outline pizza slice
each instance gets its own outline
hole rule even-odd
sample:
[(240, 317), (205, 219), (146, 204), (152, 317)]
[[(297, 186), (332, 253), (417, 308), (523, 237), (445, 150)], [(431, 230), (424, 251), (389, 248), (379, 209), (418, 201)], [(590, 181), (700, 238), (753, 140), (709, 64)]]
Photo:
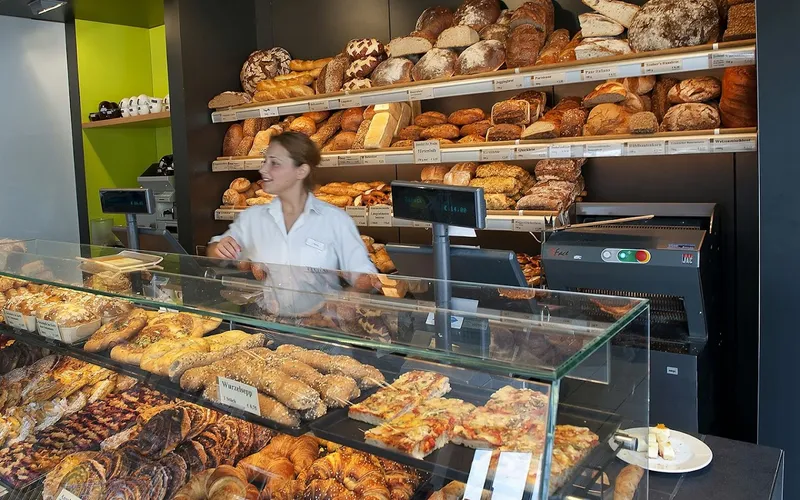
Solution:
[(350, 418), (368, 423), (377, 425), (397, 417), (406, 413), (421, 403), (423, 398), (417, 394), (400, 391), (391, 386), (381, 389), (359, 403), (350, 406), (348, 413)]
[(521, 415), (525, 415), (529, 418), (539, 420), (543, 419), (547, 412), (549, 401), (549, 396), (544, 393), (530, 389), (519, 389), (509, 386), (505, 386), (492, 394), (485, 406), (492, 409), (500, 409), (504, 411), (516, 412)]
[(477, 408), (464, 418), (462, 422), (454, 428), (452, 442), (477, 449), (488, 448), (496, 448), (507, 445), (530, 431), (538, 422), (518, 413), (497, 407), (492, 408), (485, 406)]
[(403, 374), (394, 381), (391, 385), (398, 390), (416, 393), (426, 398), (437, 398), (442, 396), (450, 391), (449, 377), (430, 371), (414, 370)]

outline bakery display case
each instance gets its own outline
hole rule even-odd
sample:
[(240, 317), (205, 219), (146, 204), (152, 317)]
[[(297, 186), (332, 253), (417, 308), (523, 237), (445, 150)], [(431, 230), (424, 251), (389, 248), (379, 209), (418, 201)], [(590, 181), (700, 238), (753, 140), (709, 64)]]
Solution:
[[(149, 482), (156, 498), (213, 498), (215, 492), (277, 498), (597, 498), (618, 487), (647, 498), (647, 474), (624, 468), (615, 451), (638, 446), (624, 430), (649, 425), (649, 303), (643, 300), (381, 275), (351, 275), (319, 269), (224, 261), (164, 253), (146, 260), (115, 249), (32, 239), (4, 251), (0, 280), (4, 334), (12, 346), (0, 350), (0, 369), (14, 369), (0, 379), (3, 399), (2, 423), (8, 433), (0, 451), (0, 481), (14, 489), (44, 487), (46, 498), (54, 498), (64, 489), (79, 498), (119, 498)], [(454, 298), (450, 310), (436, 310), (433, 289), (448, 286)], [(616, 341), (621, 335), (642, 337), (642, 348)], [(447, 336), (435, 323), (442, 317), (452, 325)]]

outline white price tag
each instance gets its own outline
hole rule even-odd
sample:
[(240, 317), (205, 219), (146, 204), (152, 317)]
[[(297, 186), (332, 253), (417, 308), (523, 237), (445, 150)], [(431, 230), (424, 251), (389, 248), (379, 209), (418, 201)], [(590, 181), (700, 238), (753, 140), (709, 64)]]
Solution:
[(659, 141), (631, 142), (626, 143), (626, 150), (625, 152), (626, 156), (648, 156), (663, 155), (665, 154), (666, 146), (665, 141), (661, 140)]
[(235, 219), (235, 212), (232, 210), (222, 209), (218, 209), (215, 213), (215, 220), (222, 221), (231, 221)]
[(734, 152), (749, 152), (756, 151), (757, 149), (756, 139), (752, 137), (742, 138), (734, 138), (719, 137), (712, 139), (713, 152), (717, 153)]
[(548, 158), (548, 146), (544, 145), (539, 145), (535, 146), (523, 146), (517, 147), (515, 155), (517, 160), (540, 159), (544, 159)]
[(493, 483), (493, 493), (491, 498), (494, 500), (506, 499), (522, 499), (524, 494), (531, 460), (531, 452), (501, 452), (498, 462)]
[(671, 140), (667, 141), (667, 150), (670, 155), (675, 154), (710, 153), (710, 139), (687, 139), (685, 140)]
[(426, 141), (414, 141), (414, 164), (434, 164), (441, 163), (441, 147), (438, 140), (430, 140)]
[(416, 221), (412, 221), (412, 227), (416, 228), (420, 228), (429, 229), (432, 227), (432, 224), (427, 222)]
[(315, 112), (326, 111), (330, 110), (330, 101), (326, 100), (319, 101), (311, 101), (309, 104), (309, 108), (311, 112)]
[(585, 144), (584, 152), (584, 156), (588, 158), (595, 157), (615, 157), (622, 156), (623, 152), (623, 143), (603, 143), (591, 144)]
[(69, 491), (65, 489), (62, 489), (56, 498), (56, 500), (81, 500), (80, 498)]
[(542, 232), (546, 229), (544, 217), (532, 216), (533, 217), (521, 218), (516, 218), (512, 219), (512, 230), (516, 232)]
[(40, 334), (44, 337), (56, 340), (62, 340), (60, 329), (56, 322), (52, 321), (41, 320), (37, 320), (37, 328)]
[(228, 161), (222, 161), (218, 160), (213, 162), (212, 163), (212, 171), (217, 172), (227, 171), (229, 167), (228, 166)]
[(369, 213), (368, 218), (370, 227), (392, 227), (392, 210), (390, 206), (378, 205), (369, 208)]
[(261, 415), (258, 397), (258, 392), (255, 387), (230, 379), (219, 376), (218, 381), (219, 387), (218, 391), (220, 402), (229, 406), (257, 415)]
[(520, 75), (513, 75), (510, 76), (493, 80), (493, 87), (495, 92), (514, 90), (518, 90), (524, 88), (524, 77)]
[(263, 164), (264, 160), (260, 158), (256, 159), (246, 160), (242, 161), (242, 170), (255, 171), (260, 170)]
[(25, 322), (22, 313), (16, 311), (4, 310), (4, 316), (6, 324), (14, 328), (25, 330), (28, 330)]
[(339, 166), (339, 155), (322, 155), (319, 166), (322, 167), (335, 167)]
[(353, 220), (357, 226), (368, 226), (367, 207), (361, 207), (349, 206), (344, 209), (347, 213)]
[(485, 449), (475, 450), (464, 495), (464, 500), (481, 500), (485, 482), (490, 464), (492, 451)]
[(362, 107), (362, 103), (361, 96), (357, 95), (352, 96), (348, 96), (340, 98), (340, 108)]
[(554, 72), (552, 73), (535, 74), (533, 78), (533, 86), (536, 87), (550, 86), (555, 85), (559, 85), (567, 83), (567, 77), (565, 72)]
[(220, 121), (223, 122), (228, 122), (237, 121), (237, 114), (236, 110), (223, 110), (225, 111), (220, 111)]
[(514, 160), (514, 149), (509, 147), (504, 148), (484, 148), (480, 150), (480, 161), (485, 162)]
[(677, 58), (678, 59), (673, 59), (661, 61), (652, 61), (643, 63), (643, 73), (647, 75), (654, 74), (658, 74), (674, 72), (678, 72), (683, 70), (683, 59)]
[(338, 161), (339, 166), (347, 166), (364, 165), (364, 157), (361, 155), (340, 155)]
[(364, 155), (364, 164), (369, 165), (381, 165), (386, 164), (386, 159), (385, 155)]
[(607, 66), (609, 67), (592, 68), (583, 70), (582, 77), (583, 81), (588, 81), (605, 80), (617, 77), (618, 73), (618, 66)]
[(261, 108), (260, 111), (260, 117), (262, 118), (277, 117), (279, 116), (278, 108), (276, 107), (267, 107), (265, 108)]
[(715, 52), (711, 54), (711, 68), (722, 68), (731, 66), (754, 65), (755, 63), (755, 57), (753, 52), (748, 51), (746, 52), (727, 52), (719, 53)]
[(261, 117), (259, 109), (248, 109), (250, 110), (240, 111), (237, 112), (237, 120), (253, 119)]
[(425, 100), (434, 98), (434, 92), (433, 88), (427, 87), (421, 88), (413, 88), (408, 90), (408, 100), (413, 101)]
[(572, 158), (572, 149), (571, 145), (567, 144), (565, 145), (549, 145), (548, 152), (549, 158)]

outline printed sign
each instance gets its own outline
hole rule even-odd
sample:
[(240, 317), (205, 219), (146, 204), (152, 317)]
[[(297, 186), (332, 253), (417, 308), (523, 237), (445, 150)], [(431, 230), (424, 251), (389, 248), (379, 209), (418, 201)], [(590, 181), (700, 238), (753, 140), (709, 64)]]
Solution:
[(218, 376), (219, 390), (219, 398), (221, 403), (256, 415), (260, 415), (260, 408), (258, 398), (258, 392), (255, 387), (230, 379)]

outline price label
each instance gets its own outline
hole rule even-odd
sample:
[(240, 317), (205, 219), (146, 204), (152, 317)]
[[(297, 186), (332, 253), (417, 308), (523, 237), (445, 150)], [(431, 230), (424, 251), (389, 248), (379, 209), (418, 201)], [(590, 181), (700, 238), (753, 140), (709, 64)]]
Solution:
[(246, 160), (242, 162), (242, 170), (256, 171), (260, 170), (264, 160), (260, 159), (253, 160)]
[(567, 76), (565, 72), (554, 72), (552, 73), (535, 74), (533, 78), (533, 86), (536, 87), (559, 85), (567, 83)]
[(522, 499), (525, 492), (526, 483), (532, 457), (532, 452), (501, 452), (498, 462), (493, 483), (493, 489), (492, 500), (509, 499)]
[(260, 118), (260, 109), (251, 109), (244, 111), (238, 111), (236, 117), (237, 115), (237, 120), (251, 119)]
[(77, 496), (65, 489), (62, 489), (56, 498), (56, 500), (82, 500)]
[(550, 145), (548, 148), (548, 152), (549, 158), (572, 158), (572, 149), (571, 145), (566, 145)]
[(260, 117), (262, 118), (277, 117), (279, 116), (278, 108), (273, 106), (273, 107), (260, 108)]
[(749, 152), (756, 151), (757, 149), (756, 139), (752, 137), (742, 138), (733, 138), (720, 137), (712, 139), (713, 152), (717, 153), (734, 152)]
[(214, 161), (212, 164), (212, 171), (219, 172), (226, 171), (229, 169), (229, 165), (228, 161)]
[(430, 229), (432, 226), (432, 224), (427, 222), (417, 221), (413, 221), (412, 223), (412, 227), (417, 228)]
[(664, 155), (665, 153), (666, 146), (664, 141), (647, 141), (645, 142), (632, 142), (626, 143), (626, 156), (639, 156)]
[(480, 150), (480, 161), (485, 162), (515, 160), (514, 152), (515, 152), (513, 148), (485, 148)]
[(722, 68), (732, 66), (751, 65), (755, 65), (755, 56), (753, 52), (748, 51), (746, 52), (729, 52), (719, 53), (715, 52), (711, 54), (711, 68)]
[(529, 217), (525, 218), (516, 218), (512, 219), (512, 230), (516, 232), (542, 232), (546, 229), (544, 217)]
[(4, 310), (4, 316), (6, 324), (14, 328), (25, 330), (27, 330), (27, 326), (24, 319), (23, 314), (17, 311)]
[(480, 500), (483, 494), (485, 481), (487, 476), (490, 465), (492, 450), (475, 450), (464, 495), (464, 500)]
[(357, 226), (368, 226), (367, 207), (361, 207), (349, 206), (344, 209), (347, 213), (353, 220)]
[(257, 415), (261, 415), (258, 397), (258, 392), (255, 387), (230, 379), (219, 376), (218, 378), (220, 403)]
[(347, 166), (364, 165), (364, 157), (361, 155), (340, 155), (338, 161), (339, 166)]
[(357, 95), (352, 96), (348, 96), (340, 98), (340, 104), (341, 108), (361, 107), (362, 103), (361, 96)]
[(40, 334), (44, 337), (49, 338), (55, 340), (62, 340), (60, 329), (58, 325), (53, 321), (41, 320), (37, 320), (37, 328)]
[(618, 73), (618, 66), (610, 66), (608, 67), (592, 68), (583, 70), (582, 77), (583, 81), (588, 81), (605, 80), (617, 77)]
[(505, 91), (512, 90), (518, 90), (524, 88), (524, 77), (520, 75), (515, 75), (506, 77), (493, 80), (493, 87), (495, 92)]
[(419, 164), (434, 164), (441, 163), (441, 147), (438, 140), (430, 140), (426, 141), (414, 141), (414, 163)]
[(674, 72), (678, 72), (683, 70), (683, 59), (669, 59), (671, 60), (644, 62), (643, 65), (643, 73), (647, 75)]
[(517, 147), (515, 155), (517, 160), (540, 159), (544, 159), (548, 158), (548, 146), (541, 145), (543, 146), (523, 146)]
[(587, 144), (584, 149), (584, 156), (589, 158), (594, 157), (615, 157), (622, 156), (623, 152), (623, 143), (598, 143), (596, 144)]
[(392, 227), (392, 210), (390, 206), (378, 205), (369, 208), (369, 227)]
[(220, 114), (220, 122), (226, 122), (237, 121), (237, 114), (236, 110), (225, 110), (219, 112)]
[(339, 155), (322, 155), (320, 162), (320, 167), (335, 167), (339, 166)]
[(669, 155), (676, 154), (706, 153), (710, 152), (710, 139), (687, 139), (685, 140), (671, 140), (667, 141), (667, 151)]
[(364, 164), (371, 165), (381, 165), (386, 164), (386, 159), (385, 155), (364, 155)]
[(413, 101), (425, 100), (434, 98), (434, 92), (433, 88), (429, 87), (423, 87), (421, 88), (414, 88), (408, 90), (408, 100)]
[(235, 213), (231, 210), (226, 210), (218, 209), (215, 214), (215, 219), (221, 221), (231, 221), (235, 219)]
[(326, 100), (319, 101), (311, 101), (309, 104), (309, 108), (311, 112), (315, 112), (326, 111), (330, 110), (330, 101)]

